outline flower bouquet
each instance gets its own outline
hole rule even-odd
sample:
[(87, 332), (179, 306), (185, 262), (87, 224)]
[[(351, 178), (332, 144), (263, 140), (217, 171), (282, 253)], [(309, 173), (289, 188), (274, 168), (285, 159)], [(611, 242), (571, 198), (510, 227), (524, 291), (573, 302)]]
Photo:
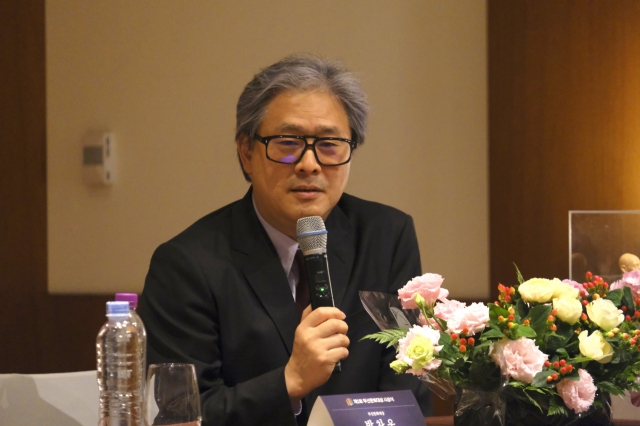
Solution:
[[(585, 283), (535, 278), (525, 281), (517, 270), (518, 284), (512, 286), (498, 285), (499, 300), (488, 305), (473, 303), (469, 305), (448, 298), (448, 291), (441, 287), (443, 277), (429, 273), (411, 280), (398, 293), (402, 308), (418, 320), (411, 325), (406, 320), (386, 321), (390, 316), (380, 308), (381, 294), (361, 295), (364, 305), (383, 331), (365, 337), (396, 348), (397, 355), (390, 367), (399, 373), (413, 374), (426, 381), (434, 392), (442, 397), (456, 393), (454, 420), (456, 425), (565, 425), (570, 424), (611, 425), (609, 395), (623, 395), (626, 390), (640, 390), (638, 379), (640, 372), (640, 271), (626, 273), (621, 281), (609, 285), (600, 277), (587, 273)], [(396, 319), (398, 308), (391, 308)]]

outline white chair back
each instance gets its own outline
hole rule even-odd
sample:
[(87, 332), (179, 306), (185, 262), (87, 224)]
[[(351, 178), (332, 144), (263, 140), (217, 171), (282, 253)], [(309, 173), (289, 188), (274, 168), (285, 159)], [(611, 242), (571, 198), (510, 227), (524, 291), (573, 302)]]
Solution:
[(97, 383), (97, 374), (95, 370), (82, 372), (26, 375), (16, 374), (0, 374), (0, 425), (25, 426), (39, 425), (56, 426), (96, 426), (98, 422), (99, 411), (99, 393)]

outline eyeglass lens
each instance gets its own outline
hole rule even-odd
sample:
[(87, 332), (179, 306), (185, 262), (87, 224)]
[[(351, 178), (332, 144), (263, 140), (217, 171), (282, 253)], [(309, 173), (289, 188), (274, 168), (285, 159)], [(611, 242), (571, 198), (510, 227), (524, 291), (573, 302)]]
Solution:
[[(302, 139), (290, 138), (276, 138), (270, 140), (267, 146), (267, 154), (269, 158), (275, 161), (288, 164), (294, 163), (300, 159), (306, 147), (306, 141)], [(336, 140), (317, 140), (314, 145), (317, 157), (320, 163), (324, 165), (335, 165), (343, 163), (349, 159), (351, 148), (348, 142)]]

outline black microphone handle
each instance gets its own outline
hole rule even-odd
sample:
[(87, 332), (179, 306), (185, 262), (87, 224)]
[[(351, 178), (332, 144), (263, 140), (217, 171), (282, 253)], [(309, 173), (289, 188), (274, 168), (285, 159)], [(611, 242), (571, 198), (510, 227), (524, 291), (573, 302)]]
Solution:
[[(320, 307), (335, 307), (333, 296), (327, 257), (326, 253), (304, 255), (306, 273), (312, 309)], [(341, 372), (341, 364), (339, 360), (334, 367), (334, 372)]]

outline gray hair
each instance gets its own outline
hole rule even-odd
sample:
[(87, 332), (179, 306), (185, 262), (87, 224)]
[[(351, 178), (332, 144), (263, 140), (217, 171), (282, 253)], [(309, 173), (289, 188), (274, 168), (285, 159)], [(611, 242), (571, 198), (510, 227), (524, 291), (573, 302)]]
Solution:
[[(247, 137), (250, 148), (256, 143), (254, 138), (263, 120), (269, 103), (279, 94), (287, 90), (306, 91), (319, 89), (324, 90), (334, 95), (342, 104), (345, 109), (348, 119), (351, 133), (351, 138), (358, 146), (364, 142), (367, 125), (367, 120), (369, 109), (366, 96), (354, 74), (348, 71), (340, 61), (323, 59), (310, 55), (295, 54), (287, 57), (257, 73), (254, 77), (245, 87), (237, 103), (236, 118), (236, 141), (240, 141), (243, 136)], [(242, 168), (246, 181), (251, 182), (250, 178)]]

